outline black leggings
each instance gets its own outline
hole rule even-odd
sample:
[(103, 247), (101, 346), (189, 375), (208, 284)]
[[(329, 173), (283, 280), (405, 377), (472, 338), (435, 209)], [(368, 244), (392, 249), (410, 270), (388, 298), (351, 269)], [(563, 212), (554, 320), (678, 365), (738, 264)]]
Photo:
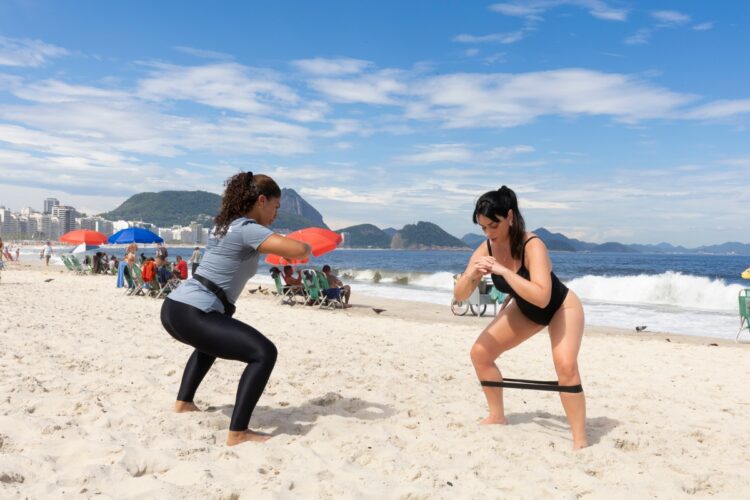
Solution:
[(179, 401), (192, 402), (197, 388), (217, 357), (240, 361), (248, 363), (240, 379), (229, 431), (242, 431), (246, 430), (253, 411), (267, 383), (277, 358), (277, 350), (273, 343), (259, 332), (248, 325), (217, 312), (206, 313), (195, 307), (167, 298), (161, 308), (161, 321), (168, 333), (177, 340), (196, 348), (186, 365), (177, 398)]

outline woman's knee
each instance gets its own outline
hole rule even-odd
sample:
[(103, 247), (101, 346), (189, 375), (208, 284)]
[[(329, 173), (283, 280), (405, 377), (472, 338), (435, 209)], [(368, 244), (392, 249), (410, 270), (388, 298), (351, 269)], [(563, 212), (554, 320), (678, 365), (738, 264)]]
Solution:
[(579, 376), (577, 360), (573, 359), (574, 360), (555, 360), (555, 368), (558, 378), (561, 382), (565, 382), (569, 381), (576, 380), (580, 377)]
[(275, 365), (278, 355), (278, 351), (275, 345), (271, 341), (267, 341), (261, 350), (260, 357), (260, 361), (272, 367)]
[(479, 343), (475, 343), (472, 347), (470, 351), (470, 357), (472, 362), (475, 366), (482, 365), (486, 365), (493, 364), (495, 359), (494, 357), (490, 355), (486, 348)]

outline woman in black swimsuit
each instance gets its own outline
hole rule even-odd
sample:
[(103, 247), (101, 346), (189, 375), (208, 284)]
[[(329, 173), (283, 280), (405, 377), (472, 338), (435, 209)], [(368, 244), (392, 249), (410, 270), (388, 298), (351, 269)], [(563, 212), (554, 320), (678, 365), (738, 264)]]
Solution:
[[(464, 273), (456, 283), (454, 294), (455, 300), (466, 300), (484, 276), (490, 274), (497, 289), (509, 294), (498, 316), (485, 328), (471, 349), (471, 358), (480, 381), (502, 382), (503, 378), (494, 361), (501, 355), (548, 326), (553, 360), (558, 379), (559, 386), (581, 386), (577, 360), (583, 334), (584, 316), (582, 305), (575, 293), (567, 289), (554, 274), (546, 247), (540, 238), (525, 231), (524, 221), (519, 211), (515, 192), (504, 186), (498, 190), (486, 193), (477, 201), (472, 220), (479, 225), (488, 239), (475, 250)], [(585, 397), (579, 387), (577, 391), (560, 392), (560, 397), (572, 431), (574, 449), (587, 447), (585, 424)], [(489, 415), (481, 424), (505, 424), (502, 387), (484, 386), (483, 390), (489, 406)]]

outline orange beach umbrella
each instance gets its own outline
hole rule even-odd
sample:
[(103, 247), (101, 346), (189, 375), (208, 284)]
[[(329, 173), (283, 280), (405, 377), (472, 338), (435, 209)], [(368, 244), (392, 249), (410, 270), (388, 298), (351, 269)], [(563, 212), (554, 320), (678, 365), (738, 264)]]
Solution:
[[(334, 250), (343, 240), (342, 236), (338, 233), (322, 228), (311, 227), (292, 232), (286, 237), (304, 242), (310, 245), (313, 256), (319, 256)], [(269, 253), (265, 260), (268, 263), (274, 265), (281, 265), (305, 263), (310, 259), (296, 260), (298, 259), (287, 260), (286, 258)]]
[(74, 230), (62, 235), (59, 241), (72, 244), (78, 244), (99, 245), (107, 243), (107, 236), (100, 232), (91, 230)]

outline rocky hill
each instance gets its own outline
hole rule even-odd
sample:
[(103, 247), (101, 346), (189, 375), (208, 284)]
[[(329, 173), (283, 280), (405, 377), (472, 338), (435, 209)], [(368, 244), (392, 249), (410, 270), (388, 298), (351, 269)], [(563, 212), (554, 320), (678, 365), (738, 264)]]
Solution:
[(391, 241), (391, 248), (397, 249), (454, 248), (459, 248), (464, 249), (469, 247), (461, 240), (451, 235), (438, 226), (429, 222), (420, 221), (416, 224), (409, 224), (405, 226), (394, 235)]
[[(213, 220), (220, 207), (221, 199), (219, 195), (203, 191), (164, 191), (155, 193), (140, 193), (132, 196), (114, 210), (101, 214), (103, 218), (114, 221), (119, 220), (128, 220), (148, 222), (160, 227), (184, 226), (196, 221), (209, 229), (213, 224)], [(281, 206), (273, 226), (274, 229), (291, 231), (311, 226), (327, 228), (320, 213), (292, 189), (283, 189)]]
[(361, 224), (337, 230), (336, 232), (344, 235), (344, 246), (356, 248), (390, 248), (392, 237), (372, 224)]

